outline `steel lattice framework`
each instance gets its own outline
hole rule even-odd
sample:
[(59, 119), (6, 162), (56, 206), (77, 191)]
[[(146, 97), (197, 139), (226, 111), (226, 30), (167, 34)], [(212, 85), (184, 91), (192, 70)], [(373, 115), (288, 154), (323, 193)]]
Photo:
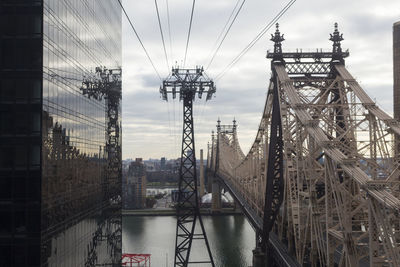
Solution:
[[(178, 195), (176, 241), (174, 266), (187, 266), (190, 264), (208, 264), (214, 267), (214, 263), (199, 208), (199, 202), (197, 186), (198, 183), (196, 169), (195, 145), (193, 119), (193, 102), (197, 93), (199, 98), (202, 98), (203, 93), (207, 93), (207, 100), (211, 99), (216, 90), (213, 81), (208, 78), (203, 72), (203, 68), (198, 67), (195, 69), (185, 69), (173, 68), (172, 73), (163, 83), (160, 92), (163, 99), (167, 101), (167, 94), (171, 93), (174, 99), (179, 93), (180, 100), (183, 100), (183, 127), (181, 157)], [(204, 239), (208, 254), (208, 260), (204, 261), (190, 261), (190, 255), (193, 239)], [(201, 233), (195, 233), (195, 228), (197, 219), (201, 227)]]
[(220, 142), (213, 141), (209, 154), (213, 157), (209, 162), (215, 162), (218, 154), (218, 169), (213, 165), (216, 175), (238, 195), (238, 199), (249, 208), (248, 216), (263, 221), (263, 228), (258, 223), (261, 248), (265, 244), (270, 228), (301, 266), (400, 266), (400, 164), (394, 157), (394, 134), (400, 134), (400, 123), (382, 111), (366, 93), (345, 67), (345, 59), (350, 53), (342, 51), (340, 42), (344, 39), (335, 25), (335, 30), (330, 39), (333, 43), (333, 52), (282, 52), (280, 43), (284, 40), (278, 29), (271, 39), (275, 44), (274, 51), (267, 54), (267, 58), (271, 58), (272, 73), (265, 107), (256, 138), (248, 154), (243, 156), (236, 137), (232, 138), (219, 130), (217, 137)]
[[(106, 178), (109, 181), (104, 181), (103, 185), (105, 194), (104, 198), (107, 202), (112, 196), (117, 196), (121, 194), (121, 179), (122, 175), (121, 162), (121, 128), (119, 120), (120, 108), (121, 110), (120, 103), (122, 94), (121, 87), (122, 89), (121, 69), (107, 69), (103, 67), (96, 67), (96, 72), (94, 77), (89, 77), (84, 79), (81, 90), (83, 94), (100, 101), (105, 98), (106, 104), (106, 121), (107, 125), (106, 132), (106, 139), (107, 141), (105, 150), (108, 164)], [(110, 184), (116, 187), (109, 187)]]
[[(122, 83), (122, 72), (121, 68), (113, 69), (108, 69), (104, 67), (96, 67), (94, 76), (89, 77), (85, 77), (81, 88), (82, 94), (100, 101), (105, 100), (106, 104), (105, 116), (106, 124), (106, 142), (105, 153), (107, 157), (107, 164), (103, 178), (102, 185), (104, 211), (111, 219), (109, 222), (101, 221), (102, 226), (96, 233), (94, 237), (96, 243), (99, 241), (106, 241), (113, 251), (114, 262), (120, 263), (121, 259), (122, 226), (121, 207), (122, 173), (121, 132), (121, 127), (119, 118), (121, 111)], [(95, 248), (94, 246), (88, 256), (90, 263), (85, 264), (88, 266), (94, 266), (98, 256), (94, 254)], [(105, 233), (101, 232), (104, 225)]]

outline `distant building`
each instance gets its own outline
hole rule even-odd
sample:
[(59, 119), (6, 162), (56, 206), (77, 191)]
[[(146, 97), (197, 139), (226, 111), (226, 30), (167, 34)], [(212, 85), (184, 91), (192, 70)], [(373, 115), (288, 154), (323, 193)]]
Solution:
[(27, 1), (1, 0), (0, 5), (0, 216), (0, 266), (27, 266), (31, 267), (48, 266), (120, 266), (121, 256), (121, 180), (109, 177), (119, 177), (119, 171), (109, 169), (106, 149), (107, 145), (105, 136), (107, 124), (105, 113), (107, 106), (106, 100), (97, 100), (83, 95), (80, 89), (84, 76), (91, 76), (96, 67), (103, 66), (110, 68), (121, 66), (121, 50), (122, 12), (118, 1), (100, 0), (93, 1), (75, 0), (31, 0)]
[[(400, 21), (397, 22), (393, 24), (393, 67), (394, 87), (394, 91), (393, 89), (394, 95), (394, 118), (399, 121), (400, 121)], [(396, 136), (396, 153), (398, 158), (400, 158), (400, 136)]]
[(125, 189), (126, 194), (124, 199), (125, 203), (124, 208), (129, 209), (138, 209), (145, 208), (146, 200), (146, 185), (147, 181), (146, 176), (146, 168), (143, 162), (142, 158), (136, 158), (136, 160), (130, 163), (128, 172), (126, 176), (126, 180)]
[(162, 157), (160, 161), (160, 166), (161, 170), (165, 170), (166, 168), (166, 158), (164, 157)]
[(123, 170), (128, 170), (129, 168), (130, 163), (134, 160), (131, 159), (126, 159), (122, 161), (122, 166)]

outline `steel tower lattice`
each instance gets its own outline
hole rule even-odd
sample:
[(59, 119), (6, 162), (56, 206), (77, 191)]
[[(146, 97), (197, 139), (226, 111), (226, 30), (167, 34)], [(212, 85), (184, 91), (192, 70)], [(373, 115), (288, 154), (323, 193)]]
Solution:
[[(122, 222), (121, 213), (119, 213), (122, 194), (122, 168), (121, 137), (121, 127), (119, 117), (121, 112), (122, 84), (122, 72), (121, 68), (112, 69), (108, 69), (104, 67), (96, 67), (94, 76), (89, 77), (85, 77), (81, 88), (82, 94), (89, 98), (93, 98), (99, 101), (105, 100), (106, 104), (106, 110), (105, 115), (106, 123), (106, 143), (105, 152), (107, 159), (107, 163), (102, 183), (103, 199), (103, 205), (106, 206), (105, 212), (111, 214), (112, 221), (105, 226), (106, 234), (99, 230), (96, 234), (96, 241), (107, 241), (109, 246), (114, 250), (113, 256), (115, 260), (112, 262), (120, 262), (122, 256), (120, 252), (121, 248), (115, 245), (121, 243), (122, 235)], [(113, 227), (116, 231), (110, 231)], [(91, 258), (97, 257), (93, 254)], [(97, 259), (91, 261), (94, 263)], [(102, 223), (105, 224), (104, 220)]]
[[(167, 101), (167, 94), (170, 92), (175, 99), (178, 92), (180, 100), (183, 100), (183, 123), (182, 144), (178, 195), (176, 241), (174, 266), (187, 266), (190, 264), (197, 264), (201, 263), (215, 266), (199, 209), (199, 201), (197, 187), (196, 160), (195, 153), (195, 145), (193, 119), (193, 103), (197, 93), (199, 98), (202, 98), (203, 93), (206, 93), (206, 100), (210, 100), (216, 89), (213, 81), (208, 78), (203, 72), (203, 68), (197, 67), (194, 69), (180, 69), (177, 67), (172, 69), (172, 74), (165, 80), (160, 88), (160, 92), (163, 99)], [(209, 260), (203, 261), (189, 261), (192, 244), (193, 239), (204, 239), (208, 252)], [(195, 229), (197, 218), (201, 227), (201, 233), (195, 233)]]

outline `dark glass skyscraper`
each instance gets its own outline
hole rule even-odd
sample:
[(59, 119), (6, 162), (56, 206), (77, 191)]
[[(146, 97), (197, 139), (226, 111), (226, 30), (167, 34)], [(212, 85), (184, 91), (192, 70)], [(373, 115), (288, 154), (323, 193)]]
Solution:
[[(83, 80), (94, 76), (96, 67), (116, 68), (121, 66), (121, 11), (118, 1), (99, 0), (1, 0), (0, 5), (0, 202), (0, 266), (96, 266), (117, 266), (121, 258), (121, 179), (111, 179), (107, 155), (107, 100), (98, 100), (83, 95), (81, 89)], [(112, 176), (120, 178), (120, 169)]]

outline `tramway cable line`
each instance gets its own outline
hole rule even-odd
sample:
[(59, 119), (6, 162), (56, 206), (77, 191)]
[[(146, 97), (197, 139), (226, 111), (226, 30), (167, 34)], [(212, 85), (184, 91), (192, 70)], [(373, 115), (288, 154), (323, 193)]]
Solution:
[[(217, 48), (214, 52), (212, 57), (206, 68), (206, 70), (210, 67), (214, 59), (219, 51), (231, 28), (239, 14), (242, 9), (243, 6), (246, 1), (247, 0), (243, 0), (241, 4), (234, 17), (225, 33), (222, 38)], [(221, 33), (225, 30), (226, 26), (228, 23), (233, 13), (234, 9), (231, 14), (231, 15), (228, 20), (226, 25)], [(217, 42), (218, 40), (221, 37), (218, 37)], [(239, 3), (239, 2), (240, 1), (236, 2)], [(236, 9), (236, 6), (235, 7)]]
[[(162, 41), (163, 49), (166, 62), (167, 69), (167, 73), (169, 73), (169, 64), (168, 57), (165, 44), (164, 36), (162, 28), (161, 22), (157, 0), (154, 0), (156, 11), (158, 22), (160, 33)], [(174, 138), (171, 123), (171, 119), (169, 103), (167, 103), (168, 122), (169, 132), (170, 132), (170, 136)]]
[[(235, 5), (229, 17), (224, 26), (219, 34), (211, 51), (210, 55), (212, 54), (211, 58), (206, 68), (206, 70), (208, 70), (216, 56), (223, 43), (231, 29), (239, 14), (246, 0), (243, 0), (240, 6), (239, 6), (240, 0), (238, 0)], [(203, 117), (204, 111), (207, 105), (207, 101), (206, 101), (201, 105), (198, 122), (199, 126), (202, 126), (203, 122), (204, 122)], [(219, 41), (219, 45), (217, 47), (217, 45)], [(232, 19), (233, 15), (235, 17)], [(214, 50), (214, 53), (211, 52)], [(238, 5), (239, 7), (237, 10)], [(222, 41), (221, 39), (222, 36)]]
[(167, 67), (168, 73), (169, 71), (169, 66), (168, 55), (167, 55), (165, 43), (164, 38), (161, 22), (159, 12), (157, 1), (158, 0), (156, 0), (154, 1), (157, 15), (158, 21), (160, 32), (161, 37), (163, 46), (164, 53)]
[(170, 1), (166, 0), (167, 19), (168, 29), (169, 41), (170, 55), (171, 61), (173, 56), (172, 49), (172, 45), (171, 30), (170, 21), (169, 6), (169, 2)]
[(145, 53), (153, 68), (157, 75), (160, 80), (161, 82), (162, 80), (162, 79), (157, 69), (150, 56), (141, 39), (133, 24), (124, 7), (121, 2), (121, 0), (117, 0), (121, 7), (131, 27), (134, 32), (134, 33), (141, 45)]
[(222, 78), (239, 60), (257, 43), (274, 24), (279, 20), (296, 1), (297, 0), (290, 0), (280, 12), (263, 28), (260, 32), (243, 50), (225, 67), (223, 71), (218, 74), (214, 80), (218, 80)]
[(240, 0), (237, 0), (237, 1), (229, 17), (224, 26), (220, 32), (212, 47), (212, 48), (207, 58), (211, 57), (212, 53), (215, 49), (222, 36), (225, 31), (226, 28), (231, 20), (232, 17), (234, 13), (240, 2)]
[(192, 5), (190, 20), (188, 32), (186, 44), (184, 60), (183, 67), (184, 68), (186, 64), (186, 61), (188, 48), (190, 37), (192, 25), (194, 11), (195, 5), (195, 0), (193, 0)]
[[(151, 64), (159, 79), (162, 81), (162, 79), (157, 69), (148, 52), (144, 44), (134, 26), (130, 18), (122, 4), (120, 0), (118, 0), (119, 3), (134, 33), (141, 45), (147, 57)], [(169, 67), (168, 58), (166, 51), (164, 38), (162, 28), (157, 2), (157, 0), (155, 0), (155, 4), (156, 10), (162, 41), (167, 66), (167, 70), (169, 71)], [(170, 113), (169, 104), (167, 104), (168, 121), (169, 133), (170, 131), (170, 136), (172, 136), (171, 118)]]

